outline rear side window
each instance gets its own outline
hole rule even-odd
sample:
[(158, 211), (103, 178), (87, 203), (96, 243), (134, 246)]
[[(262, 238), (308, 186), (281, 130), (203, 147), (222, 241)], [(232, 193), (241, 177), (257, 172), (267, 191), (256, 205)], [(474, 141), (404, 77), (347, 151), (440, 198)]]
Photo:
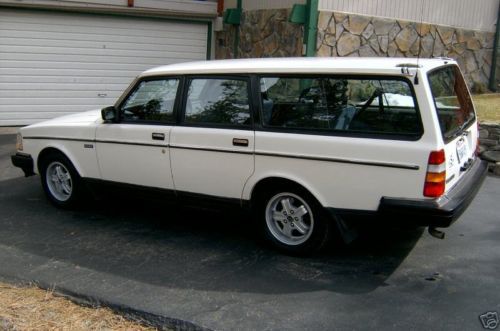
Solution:
[(436, 110), (438, 117), (440, 126), (444, 140), (448, 142), (463, 131), (468, 125), (474, 121), (475, 115), (473, 106), (470, 95), (467, 89), (466, 84), (457, 66), (454, 65), (440, 68), (431, 72), (428, 76)]
[(422, 127), (417, 105), (409, 83), (405, 80), (388, 78), (367, 79), (354, 77), (350, 78), (316, 77), (312, 78), (292, 77), (262, 77), (260, 81), (261, 89), (262, 111), (261, 117), (263, 127), (299, 130), (313, 130), (323, 132), (336, 132), (359, 133), (371, 135), (405, 135), (416, 136), (422, 134)]
[(141, 81), (123, 103), (120, 110), (122, 119), (126, 121), (141, 122), (149, 121), (174, 122), (174, 105), (179, 83), (179, 79), (160, 79), (156, 80)]
[(248, 81), (244, 79), (195, 78), (190, 80), (186, 101), (184, 122), (191, 124), (209, 124), (227, 126), (242, 126), (249, 125), (251, 120), (248, 91)]

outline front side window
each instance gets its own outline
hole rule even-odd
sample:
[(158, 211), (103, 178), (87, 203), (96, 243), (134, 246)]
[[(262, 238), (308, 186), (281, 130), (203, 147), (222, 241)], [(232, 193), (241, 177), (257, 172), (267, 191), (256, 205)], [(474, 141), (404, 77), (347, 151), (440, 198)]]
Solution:
[(447, 66), (431, 72), (428, 76), (441, 130), (444, 140), (448, 141), (458, 134), (462, 132), (464, 128), (474, 121), (475, 115), (473, 106), (470, 95), (467, 89), (466, 84), (457, 66)]
[(122, 121), (149, 121), (174, 122), (174, 105), (179, 83), (179, 79), (159, 79), (153, 80), (142, 81), (136, 86), (134, 90), (123, 103), (120, 109)]
[(375, 134), (420, 135), (423, 131), (415, 99), (409, 84), (406, 80), (387, 78), (368, 79), (355, 77), (349, 78), (317, 77), (310, 78), (302, 77), (264, 77), (260, 79), (262, 107), (262, 123), (264, 127), (275, 128), (289, 128), (293, 130), (317, 130), (327, 132), (354, 132)]
[(227, 79), (205, 78), (199, 79), (190, 79), (185, 109), (185, 123), (194, 124), (206, 124), (221, 125), (240, 126), (249, 125), (251, 120), (248, 92), (248, 82), (244, 79)]

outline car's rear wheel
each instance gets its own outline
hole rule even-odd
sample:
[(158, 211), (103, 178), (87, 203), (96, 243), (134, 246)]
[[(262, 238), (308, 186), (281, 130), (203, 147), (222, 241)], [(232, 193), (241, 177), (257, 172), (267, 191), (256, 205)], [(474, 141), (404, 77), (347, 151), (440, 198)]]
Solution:
[(76, 206), (81, 194), (81, 181), (78, 173), (67, 157), (60, 153), (54, 152), (42, 157), (40, 168), (40, 172), (43, 188), (47, 196), (52, 203), (59, 207), (68, 208)]
[(257, 218), (263, 223), (265, 236), (274, 246), (283, 251), (294, 254), (309, 254), (319, 250), (327, 243), (330, 231), (330, 221), (319, 203), (307, 191), (297, 188), (287, 187), (280, 189), (276, 189), (269, 192), (262, 197), (258, 205)]

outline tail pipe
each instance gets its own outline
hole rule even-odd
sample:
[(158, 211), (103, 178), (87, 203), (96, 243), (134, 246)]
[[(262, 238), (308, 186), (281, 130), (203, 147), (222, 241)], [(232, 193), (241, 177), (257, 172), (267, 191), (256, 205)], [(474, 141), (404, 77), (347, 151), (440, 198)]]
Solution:
[(436, 238), (440, 239), (444, 239), (445, 237), (445, 233), (439, 230), (434, 227), (428, 227), (428, 231), (430, 235)]

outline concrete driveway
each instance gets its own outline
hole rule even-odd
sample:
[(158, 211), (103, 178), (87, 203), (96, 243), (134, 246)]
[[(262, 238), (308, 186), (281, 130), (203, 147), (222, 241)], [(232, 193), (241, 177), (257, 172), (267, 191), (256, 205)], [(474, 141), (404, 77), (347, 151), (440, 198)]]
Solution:
[(163, 316), (166, 325), (189, 329), (200, 327), (221, 330), (285, 330), (419, 329), (482, 330), (479, 314), (500, 311), (500, 178), (488, 177), (476, 199), (459, 221), (449, 229), (445, 240), (434, 239), (422, 230), (409, 230), (373, 228), (362, 235), (354, 244), (341, 249), (333, 247), (320, 256), (309, 258), (287, 257), (267, 248), (255, 236), (251, 223), (243, 215), (195, 210), (154, 203), (112, 200), (108, 204), (92, 202), (82, 211), (64, 211), (53, 208), (44, 197), (38, 177), (22, 178), (20, 170), (11, 168), (7, 159), (14, 148), (15, 136), (0, 134), (0, 278), (12, 281), (33, 281), (92, 301)]

